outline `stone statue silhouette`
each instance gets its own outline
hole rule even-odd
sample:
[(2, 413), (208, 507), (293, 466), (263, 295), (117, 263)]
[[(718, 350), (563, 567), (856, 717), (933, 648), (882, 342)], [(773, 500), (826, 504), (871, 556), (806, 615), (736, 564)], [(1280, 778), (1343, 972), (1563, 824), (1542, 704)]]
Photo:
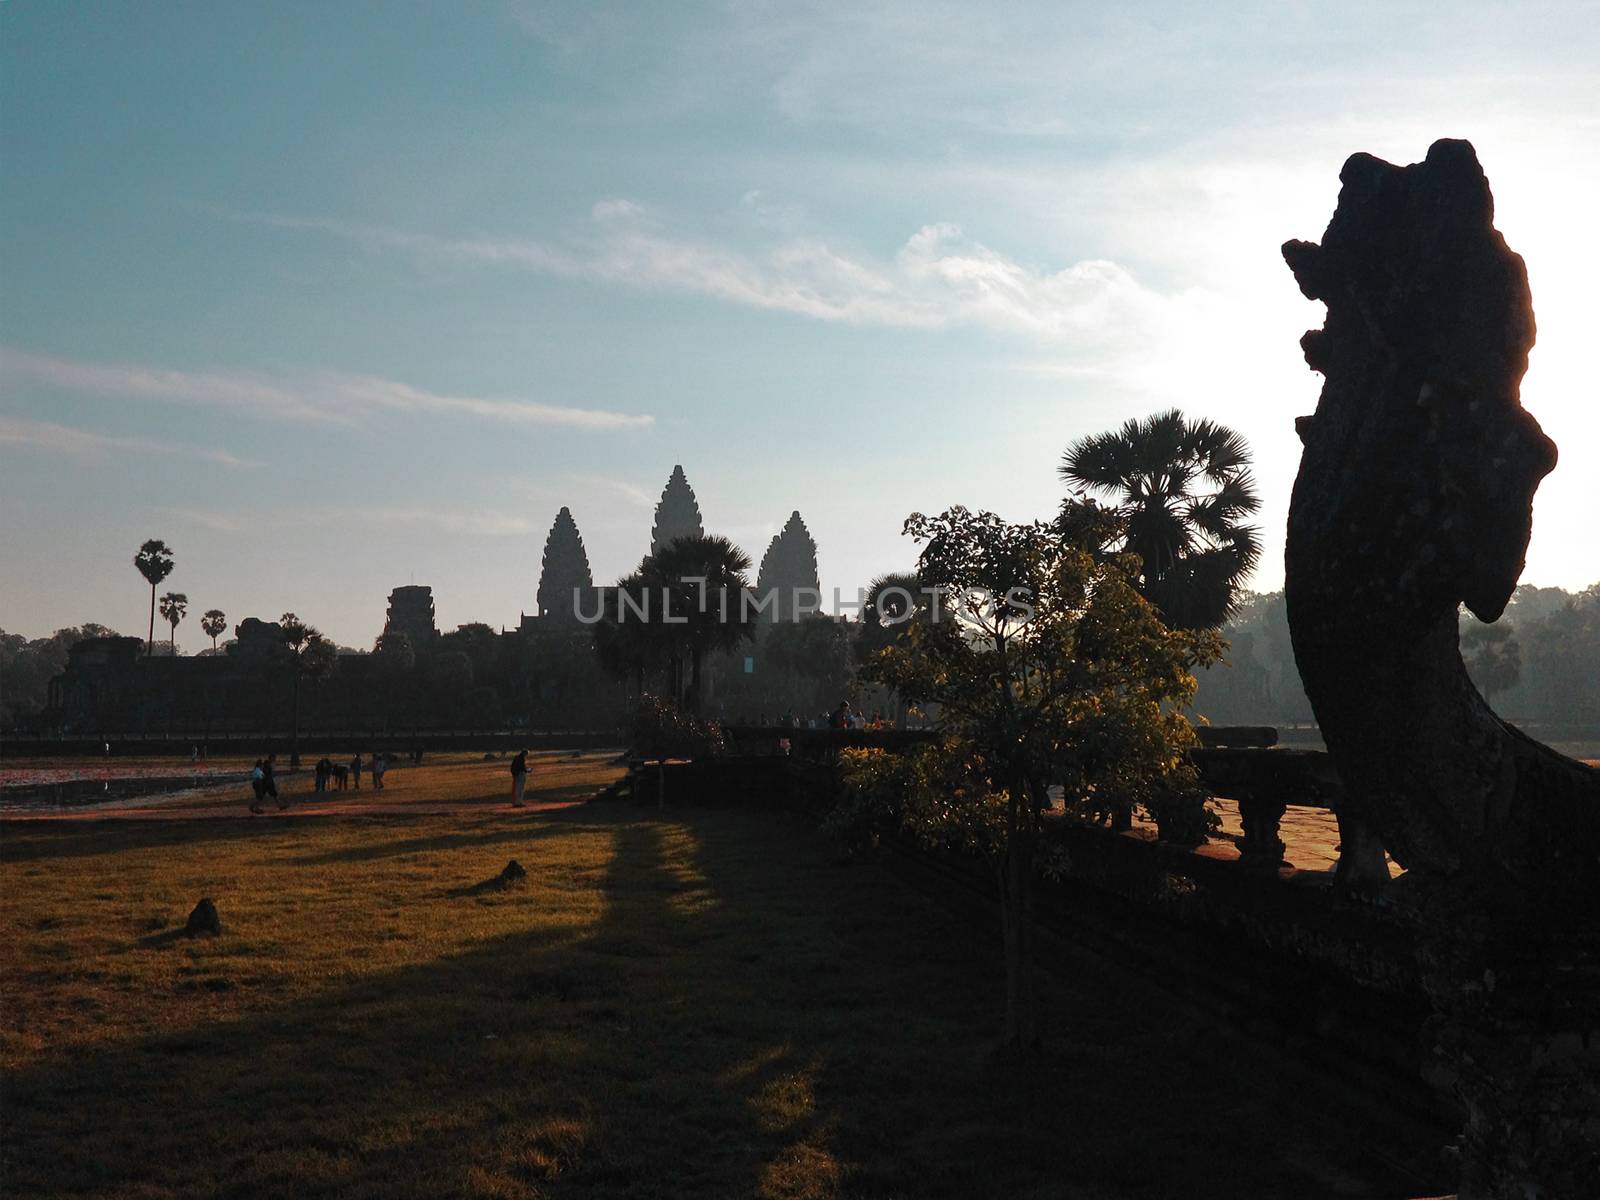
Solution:
[(1304, 294), (1328, 304), (1326, 325), (1302, 339), (1308, 364), (1326, 378), (1316, 413), (1296, 422), (1305, 447), (1291, 502), (1286, 549), (1286, 599), (1296, 658), (1325, 739), (1352, 796), (1353, 813), (1408, 870), (1441, 875), (1503, 876), (1563, 890), (1594, 879), (1600, 840), (1600, 774), (1533, 741), (1495, 716), (1469, 680), (1458, 649), (1458, 604), (1489, 622), (1501, 615), (1524, 565), (1534, 491), (1556, 462), (1556, 447), (1519, 403), (1520, 383), (1534, 339), (1534, 318), (1524, 264), (1494, 228), (1490, 189), (1470, 143), (1443, 139), (1430, 148), (1425, 162), (1402, 168), (1359, 153), (1345, 163), (1338, 207), (1320, 246), (1292, 240), (1282, 250)]
[(1361, 153), (1345, 162), (1337, 208), (1320, 245), (1291, 240), (1282, 251), (1304, 294), (1327, 304), (1327, 323), (1302, 339), (1307, 363), (1326, 378), (1315, 414), (1297, 421), (1304, 448), (1287, 524), (1285, 592), (1296, 662), (1348, 797), (1340, 814), (1346, 884), (1376, 886), (1388, 877), (1380, 856), (1386, 848), (1408, 873), (1390, 895), (1396, 913), (1415, 924), (1423, 981), (1436, 1010), (1429, 1027), (1434, 1077), (1454, 1092), (1467, 1114), (1461, 1145), (1462, 1198), (1588, 1195), (1600, 1173), (1600, 775), (1533, 740), (1495, 715), (1468, 678), (1458, 647), (1458, 605), (1489, 622), (1501, 615), (1524, 565), (1534, 491), (1556, 462), (1556, 447), (1520, 404), (1520, 384), (1536, 332), (1526, 270), (1494, 227), (1491, 190), (1469, 142), (1442, 139), (1422, 162), (1401, 168)]

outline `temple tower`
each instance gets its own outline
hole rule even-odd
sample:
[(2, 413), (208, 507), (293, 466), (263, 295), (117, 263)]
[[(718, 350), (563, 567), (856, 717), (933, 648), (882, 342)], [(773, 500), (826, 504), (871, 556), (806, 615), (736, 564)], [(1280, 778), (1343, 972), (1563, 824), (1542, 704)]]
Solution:
[(438, 636), (431, 586), (410, 585), (395, 588), (390, 594), (384, 634), (405, 633), (416, 651), (420, 651), (429, 646)]
[(569, 621), (574, 616), (574, 596), (576, 591), (592, 589), (593, 585), (591, 569), (580, 533), (568, 507), (562, 506), (550, 529), (544, 549), (536, 600), (538, 617)]
[(656, 508), (650, 551), (652, 556), (678, 538), (704, 535), (703, 523), (696, 499), (681, 465), (675, 465)]
[(795, 619), (797, 594), (802, 588), (816, 594), (820, 592), (815, 543), (798, 512), (794, 511), (781, 532), (772, 539), (760, 565), (756, 587), (758, 597), (764, 600), (769, 593), (776, 592), (778, 598), (774, 610), (763, 610), (763, 617), (773, 621), (791, 621)]

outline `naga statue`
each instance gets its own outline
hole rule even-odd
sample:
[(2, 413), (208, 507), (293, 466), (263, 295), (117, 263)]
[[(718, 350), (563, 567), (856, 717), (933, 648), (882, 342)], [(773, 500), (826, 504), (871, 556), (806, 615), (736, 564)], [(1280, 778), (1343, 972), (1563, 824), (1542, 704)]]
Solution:
[(1493, 198), (1473, 148), (1463, 140), (1440, 140), (1421, 163), (1400, 167), (1361, 153), (1344, 163), (1338, 205), (1320, 244), (1290, 240), (1282, 251), (1304, 295), (1327, 305), (1326, 324), (1301, 340), (1307, 363), (1325, 379), (1315, 414), (1296, 421), (1304, 448), (1287, 524), (1285, 591), (1296, 662), (1345, 792), (1340, 818), (1346, 884), (1375, 889), (1388, 880), (1385, 849), (1407, 872), (1382, 893), (1417, 925), (1424, 980), (1437, 1013), (1430, 1025), (1435, 1076), (1464, 1107), (1461, 1197), (1578, 1195), (1600, 1184), (1600, 771), (1561, 756), (1497, 717), (1470, 681), (1457, 646), (1459, 605), (1488, 622), (1501, 616), (1523, 569), (1537, 484), (1556, 466), (1557, 449), (1519, 399), (1536, 327), (1524, 263), (1493, 226)]

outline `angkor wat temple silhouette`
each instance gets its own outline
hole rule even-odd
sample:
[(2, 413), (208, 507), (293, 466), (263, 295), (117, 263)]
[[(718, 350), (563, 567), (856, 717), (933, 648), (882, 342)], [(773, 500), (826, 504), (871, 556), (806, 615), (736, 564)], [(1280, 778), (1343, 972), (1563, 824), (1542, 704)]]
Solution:
[[(447, 632), (438, 627), (432, 586), (412, 584), (392, 589), (379, 643), (408, 642), (402, 656), (427, 679), (430, 664), (464, 655), (474, 662), (473, 685), (497, 684), (507, 705), (556, 727), (560, 720), (601, 719), (581, 706), (590, 699), (607, 696), (575, 610), (581, 596), (585, 612), (598, 615), (607, 587), (596, 584), (576, 518), (565, 505), (557, 512), (546, 538), (532, 612), (523, 611), (515, 627), (473, 622)], [(224, 653), (176, 657), (146, 655), (143, 638), (113, 637), (82, 642), (70, 649), (67, 670), (52, 681), (44, 724), (55, 731), (80, 733), (101, 729), (210, 730), (271, 728), (284, 707), (290, 673), (278, 668), (285, 652), (281, 627), (273, 621), (248, 616), (238, 623)], [(384, 708), (384, 697), (396, 688), (383, 654), (343, 653), (332, 680), (302, 689), (299, 702), (305, 727), (372, 723)], [(778, 604), (761, 612), (764, 621), (793, 620), (796, 589), (818, 589), (816, 545), (797, 510), (765, 549), (755, 582), (758, 593), (777, 592)], [(683, 467), (675, 465), (663, 489), (650, 533), (650, 554), (680, 538), (705, 534), (705, 523)], [(540, 679), (536, 696), (512, 696), (519, 667), (537, 659)], [(470, 695), (456, 698), (470, 708)]]

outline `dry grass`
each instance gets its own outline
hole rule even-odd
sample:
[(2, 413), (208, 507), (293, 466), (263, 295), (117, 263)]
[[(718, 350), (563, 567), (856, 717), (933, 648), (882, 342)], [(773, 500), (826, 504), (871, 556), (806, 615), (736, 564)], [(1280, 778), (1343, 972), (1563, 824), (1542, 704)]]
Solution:
[[(509, 754), (486, 760), (482, 754), (455, 753), (428, 756), (420, 767), (401, 762), (389, 766), (382, 791), (373, 788), (369, 766), (363, 769), (361, 787), (315, 792), (314, 756), (304, 756), (299, 771), (287, 770), (287, 755), (280, 756), (276, 775), (280, 802), (288, 803), (290, 814), (346, 815), (451, 812), (510, 808)], [(614, 750), (573, 752), (553, 751), (529, 754), (528, 804), (563, 804), (585, 800), (625, 773)], [(189, 790), (171, 796), (128, 800), (118, 805), (68, 814), (74, 817), (94, 819), (126, 817), (247, 815), (252, 795), (248, 783), (237, 781)], [(119, 767), (135, 766), (183, 776), (188, 759), (123, 759)], [(242, 774), (253, 764), (249, 759), (211, 759), (211, 766), (229, 765)], [(85, 761), (83, 776), (93, 778), (100, 761)], [(267, 815), (276, 816), (279, 810), (269, 802)], [(19, 774), (28, 768), (6, 764)], [(58, 770), (64, 764), (59, 761), (49, 765)], [(18, 814), (25, 817), (62, 814)]]
[[(200, 1197), (1240, 1196), (1406, 1194), (1315, 1118), (1312, 1101), (1271, 1086), (1269, 1065), (1180, 1013), (1138, 1006), (1104, 979), (1053, 980), (1045, 990), (1055, 1049), (1022, 1078), (991, 1057), (997, 1002), (993, 939), (869, 863), (845, 864), (805, 824), (772, 811), (674, 813), (600, 804), (541, 815), (9, 824), (0, 829), (5, 1109), (2, 1182), (7, 1196)], [(201, 894), (217, 899), (224, 935), (190, 940), (175, 932)], [(481, 887), (513, 856), (530, 872), (507, 891)]]

